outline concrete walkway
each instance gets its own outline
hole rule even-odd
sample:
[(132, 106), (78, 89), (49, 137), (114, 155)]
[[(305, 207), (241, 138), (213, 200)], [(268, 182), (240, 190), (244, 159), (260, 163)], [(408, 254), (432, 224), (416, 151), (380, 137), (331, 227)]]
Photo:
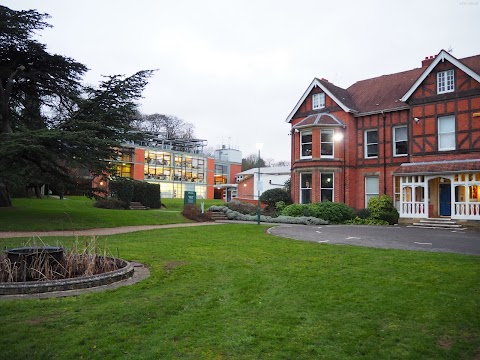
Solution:
[(110, 235), (134, 232), (149, 230), (170, 228), (187, 227), (207, 226), (216, 225), (221, 225), (221, 223), (209, 222), (205, 222), (203, 223), (184, 223), (161, 225), (151, 225), (131, 226), (108, 228), (85, 229), (60, 231), (35, 231), (23, 232), (19, 231), (5, 232), (0, 232), (0, 238), (30, 237), (66, 236), (93, 236)]

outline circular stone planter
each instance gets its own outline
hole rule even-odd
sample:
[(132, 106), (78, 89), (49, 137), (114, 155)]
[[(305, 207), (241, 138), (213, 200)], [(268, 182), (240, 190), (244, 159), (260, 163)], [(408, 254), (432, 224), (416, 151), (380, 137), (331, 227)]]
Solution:
[(61, 291), (81, 289), (111, 284), (130, 277), (134, 274), (134, 265), (124, 260), (111, 258), (112, 261), (115, 261), (119, 269), (113, 271), (95, 275), (73, 278), (56, 280), (40, 281), (18, 282), (0, 283), (0, 295), (36, 294), (40, 293)]

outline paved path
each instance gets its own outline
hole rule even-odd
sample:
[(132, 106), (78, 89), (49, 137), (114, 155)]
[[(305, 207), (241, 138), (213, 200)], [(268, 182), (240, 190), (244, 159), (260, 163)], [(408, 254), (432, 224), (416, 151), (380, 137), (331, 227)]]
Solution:
[(220, 225), (220, 223), (210, 222), (205, 222), (203, 223), (185, 223), (161, 225), (153, 225), (131, 226), (108, 228), (101, 228), (80, 230), (52, 231), (38, 231), (22, 232), (18, 231), (8, 232), (0, 232), (0, 238), (28, 237), (57, 236), (91, 236), (110, 235), (133, 232), (158, 229), (171, 228), (186, 227), (203, 226)]
[(329, 244), (362, 246), (380, 248), (445, 252), (480, 255), (480, 232), (476, 230), (469, 230), (461, 231), (441, 229), (429, 229), (400, 226), (374, 226), (340, 225), (313, 226), (297, 225), (283, 225), (277, 227), (273, 227), (268, 230), (270, 234), (292, 239)]
[[(292, 239), (322, 243), (345, 245), (344, 244), (370, 247), (443, 252), (448, 252), (480, 255), (480, 232), (473, 230), (460, 231), (439, 229), (428, 229), (399, 226), (364, 226), (342, 225), (313, 226), (284, 224), (272, 224), (262, 223), (262, 225), (273, 225), (268, 231), (270, 234)], [(219, 225), (227, 223), (240, 223), (255, 224), (251, 222), (231, 221), (218, 221), (220, 222), (188, 223), (157, 225), (129, 226), (112, 228), (103, 228), (83, 230), (23, 232), (0, 232), (0, 238), (56, 236), (95, 236), (109, 235), (157, 229)]]

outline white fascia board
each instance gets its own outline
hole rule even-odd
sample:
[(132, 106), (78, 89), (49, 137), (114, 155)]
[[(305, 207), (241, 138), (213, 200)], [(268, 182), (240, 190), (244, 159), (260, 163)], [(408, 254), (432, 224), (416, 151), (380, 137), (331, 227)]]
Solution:
[(346, 106), (340, 101), (326, 88), (322, 85), (318, 79), (319, 78), (314, 78), (314, 79), (311, 83), (298, 102), (292, 111), (288, 116), (285, 122), (289, 122), (293, 119), (292, 118), (302, 104), (308, 96), (314, 87), (316, 86), (320, 87), (323, 91), (325, 93), (333, 100), (346, 112), (354, 112), (354, 111)]
[(476, 73), (462, 63), (445, 50), (441, 50), (437, 57), (433, 61), (422, 74), (404, 96), (400, 100), (405, 103), (413, 93), (420, 85), (425, 79), (432, 71), (439, 62), (446, 60), (448, 61), (471, 77), (480, 82), (480, 75)]

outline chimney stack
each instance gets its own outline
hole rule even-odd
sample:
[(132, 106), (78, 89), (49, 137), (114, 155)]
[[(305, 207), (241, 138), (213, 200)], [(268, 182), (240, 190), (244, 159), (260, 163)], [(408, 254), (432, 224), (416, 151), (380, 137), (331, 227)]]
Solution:
[(424, 60), (422, 60), (422, 67), (426, 67), (430, 65), (436, 57), (437, 56), (428, 56), (430, 57), (426, 56)]

